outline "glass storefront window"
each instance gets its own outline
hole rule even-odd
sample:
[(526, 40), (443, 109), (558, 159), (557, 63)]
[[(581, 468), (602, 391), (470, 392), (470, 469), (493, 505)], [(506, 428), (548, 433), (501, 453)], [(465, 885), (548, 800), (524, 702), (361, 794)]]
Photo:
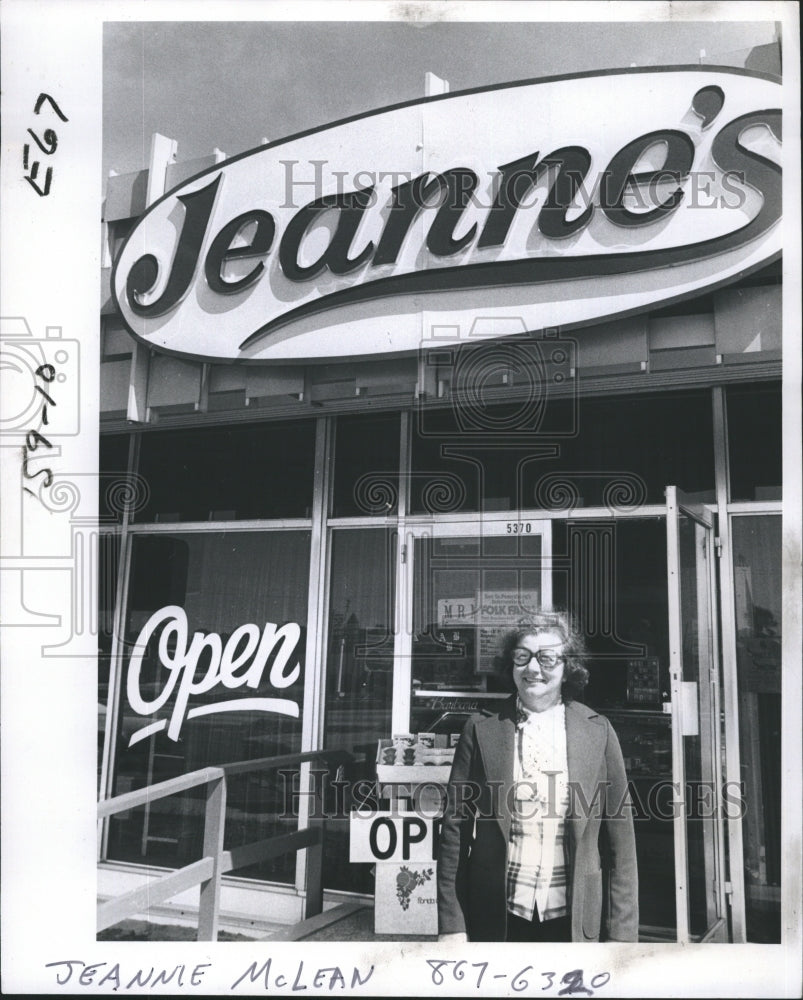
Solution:
[(420, 414), (413, 428), (411, 509), (415, 514), (519, 509), (565, 511), (594, 505), (616, 509), (663, 503), (666, 483), (679, 482), (700, 501), (714, 501), (713, 419), (710, 392), (702, 391), (582, 399), (576, 404), (564, 399), (551, 403), (544, 420), (530, 432), (522, 431), (515, 422), (521, 407), (495, 407), (482, 412), (484, 429), (466, 432), (459, 406)]
[(148, 485), (148, 501), (136, 517), (140, 523), (309, 517), (312, 504), (315, 424), (313, 420), (147, 433), (142, 435), (138, 472)]
[[(627, 707), (661, 711), (662, 702), (669, 700), (669, 644), (667, 610), (666, 528), (664, 518), (631, 518), (605, 522), (576, 520), (553, 522), (552, 582), (555, 604), (568, 609), (583, 634), (590, 656), (590, 676), (585, 701), (604, 712)], [(630, 662), (640, 661), (642, 670)]]
[[(134, 535), (133, 540), (112, 793), (117, 795), (207, 766), (300, 751), (301, 739), (310, 537), (307, 531), (271, 532), (204, 532)], [(107, 858), (176, 868), (199, 858), (202, 843), (204, 793), (202, 789), (162, 800), (110, 820)], [(297, 820), (285, 799), (285, 780), (273, 772), (259, 772), (229, 780), (225, 849), (296, 829)], [(273, 881), (292, 881), (296, 858), (289, 854), (235, 874)]]
[(740, 747), (746, 811), (742, 821), (743, 826), (747, 937), (749, 942), (780, 943), (781, 847), (781, 641), (782, 635), (781, 516), (735, 516), (732, 520), (739, 712)]
[(636, 519), (601, 522), (593, 521), (553, 522), (552, 554), (554, 603), (567, 608), (584, 636), (589, 655), (588, 666), (590, 677), (583, 700), (608, 718), (619, 737), (635, 807), (635, 829), (640, 891), (640, 920), (643, 933), (661, 938), (674, 936), (676, 928), (672, 770), (671, 716), (663, 713), (662, 703), (670, 699), (666, 528), (665, 519)]
[[(370, 792), (376, 777), (375, 757), (378, 739), (390, 736), (394, 658), (395, 533), (379, 529), (334, 530), (331, 540), (331, 587), (330, 591), (324, 727), (324, 746), (328, 749), (342, 749), (355, 754), (357, 760), (346, 776), (359, 793), (358, 783), (362, 781), (372, 805), (378, 804)], [(327, 821), (324, 879), (326, 888), (373, 893), (372, 865), (349, 863), (349, 821), (345, 816), (331, 818)]]
[(336, 421), (335, 440), (334, 487), (332, 501), (332, 516), (337, 517), (376, 515), (387, 516), (396, 513), (398, 508), (399, 459), (400, 451), (400, 418), (398, 413), (351, 416), (339, 416)]
[(121, 434), (119, 435), (101, 435), (99, 441), (99, 518), (101, 522), (119, 521), (123, 503), (134, 498), (125, 487), (129, 479), (127, 472), (129, 451), (130, 435)]
[(782, 467), (782, 401), (780, 384), (760, 384), (728, 387), (726, 393), (730, 482), (730, 497), (731, 501), (776, 500), (781, 499)]

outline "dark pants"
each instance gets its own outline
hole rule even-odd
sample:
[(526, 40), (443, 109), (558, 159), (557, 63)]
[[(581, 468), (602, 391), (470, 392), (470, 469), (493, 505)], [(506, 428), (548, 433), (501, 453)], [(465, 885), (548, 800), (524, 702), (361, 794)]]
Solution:
[(567, 916), (541, 922), (536, 911), (532, 920), (526, 920), (508, 912), (507, 917), (507, 933), (506, 940), (513, 942), (571, 942), (571, 918)]

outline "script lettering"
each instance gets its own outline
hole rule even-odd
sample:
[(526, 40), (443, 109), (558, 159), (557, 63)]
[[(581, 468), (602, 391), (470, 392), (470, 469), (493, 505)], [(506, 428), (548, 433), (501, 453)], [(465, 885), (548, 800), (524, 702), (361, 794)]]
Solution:
[[(178, 740), (184, 719), (217, 712), (251, 710), (273, 712), (299, 718), (299, 706), (291, 700), (278, 698), (248, 698), (191, 708), (192, 697), (213, 691), (219, 685), (228, 691), (243, 687), (259, 689), (266, 666), (270, 660), (269, 684), (278, 691), (290, 687), (299, 679), (301, 672), (300, 660), (301, 626), (292, 622), (279, 626), (267, 621), (261, 631), (256, 624), (247, 623), (234, 630), (225, 643), (218, 633), (196, 631), (190, 641), (186, 612), (180, 606), (168, 606), (155, 612), (140, 632), (130, 659), (127, 678), (127, 695), (130, 707), (138, 714), (151, 717), (161, 711), (175, 694), (169, 721), (164, 719), (138, 730), (131, 736), (129, 747), (154, 732), (166, 728), (169, 740)], [(156, 650), (158, 665), (168, 673), (158, 694), (149, 701), (142, 695), (143, 657), (158, 633)], [(205, 670), (200, 664), (206, 659)]]

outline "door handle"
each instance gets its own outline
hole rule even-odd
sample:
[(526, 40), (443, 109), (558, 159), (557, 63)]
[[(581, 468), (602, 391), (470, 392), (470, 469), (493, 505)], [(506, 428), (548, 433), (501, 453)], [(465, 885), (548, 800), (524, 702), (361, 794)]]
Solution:
[(699, 736), (698, 689), (697, 682), (683, 681), (681, 685), (681, 732), (683, 736)]

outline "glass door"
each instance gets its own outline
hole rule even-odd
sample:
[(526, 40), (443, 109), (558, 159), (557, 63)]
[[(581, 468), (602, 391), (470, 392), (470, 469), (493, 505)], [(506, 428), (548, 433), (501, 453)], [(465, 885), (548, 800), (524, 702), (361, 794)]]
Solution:
[(727, 933), (724, 892), (723, 845), (721, 818), (721, 788), (719, 686), (716, 584), (713, 515), (706, 507), (694, 503), (675, 486), (667, 487), (667, 567), (668, 573), (673, 782), (675, 791), (674, 832), (677, 929), (677, 941), (725, 940)]
[(549, 522), (524, 518), (517, 520), (487, 518), (481, 522), (475, 520), (408, 525), (405, 546), (406, 604), (401, 633), (401, 662), (409, 665), (409, 674), (393, 708), (399, 723), (413, 732), (459, 734), (467, 718), (477, 710), (509, 697), (510, 690), (498, 672), (497, 652), (502, 633), (552, 602), (550, 561), (551, 535)]
[(327, 813), (324, 876), (325, 889), (372, 894), (375, 887), (371, 864), (349, 862), (349, 809), (356, 804), (378, 806), (377, 800), (363, 802), (376, 777), (376, 749), (378, 739), (391, 735), (391, 706), (394, 666), (394, 614), (397, 534), (394, 529), (362, 526), (334, 529), (330, 536), (328, 618), (325, 677), (325, 703), (321, 746), (350, 752), (354, 756), (343, 775), (355, 796), (347, 802), (333, 790)]

